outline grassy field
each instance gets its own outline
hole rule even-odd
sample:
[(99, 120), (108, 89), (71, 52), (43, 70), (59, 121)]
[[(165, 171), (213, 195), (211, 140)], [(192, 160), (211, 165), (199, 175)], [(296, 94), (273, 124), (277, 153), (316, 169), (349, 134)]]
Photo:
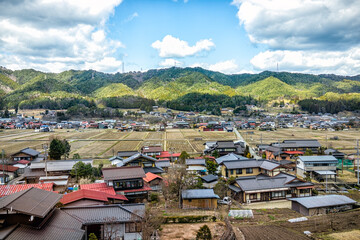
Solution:
[(77, 153), (83, 158), (94, 158), (105, 159), (111, 157), (119, 151), (125, 151), (140, 150), (141, 146), (152, 145), (161, 145), (165, 151), (172, 151), (177, 152), (186, 151), (192, 154), (200, 154), (204, 148), (203, 143), (208, 140), (231, 140), (236, 138), (235, 133), (221, 132), (200, 132), (195, 129), (171, 129), (164, 132), (121, 132), (111, 129), (102, 130), (98, 129), (94, 129), (76, 130), (56, 129), (55, 132), (36, 132), (33, 130), (5, 130), (0, 133), (0, 143), (5, 152), (9, 155), (29, 146), (41, 152), (43, 143), (48, 143), (54, 138), (67, 139), (71, 146), (70, 158), (73, 154)]
[[(356, 139), (360, 139), (360, 133), (359, 129), (352, 129), (345, 131), (333, 131), (313, 130), (301, 128), (287, 128), (285, 129), (279, 129), (275, 131), (244, 130), (239, 131), (243, 137), (251, 146), (255, 147), (256, 145), (261, 143), (266, 144), (287, 139), (317, 139), (323, 147), (334, 148), (342, 151), (346, 153), (355, 153)], [(339, 140), (333, 140), (336, 136)]]

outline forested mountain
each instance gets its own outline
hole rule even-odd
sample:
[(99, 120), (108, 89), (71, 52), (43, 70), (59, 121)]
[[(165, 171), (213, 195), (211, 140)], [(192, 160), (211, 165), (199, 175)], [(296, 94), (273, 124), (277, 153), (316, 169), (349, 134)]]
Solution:
[(239, 104), (250, 103), (254, 98), (258, 102), (266, 102), (283, 99), (292, 99), (296, 100), (317, 99), (321, 101), (337, 101), (341, 100), (357, 101), (359, 94), (351, 94), (360, 92), (360, 75), (351, 77), (334, 75), (318, 75), (282, 72), (273, 72), (267, 71), (256, 74), (236, 74), (228, 75), (199, 68), (174, 68), (150, 70), (145, 72), (135, 72), (110, 74), (89, 70), (84, 71), (72, 70), (56, 73), (46, 73), (30, 69), (18, 70), (14, 71), (4, 68), (0, 68), (0, 107), (65, 109), (73, 105), (80, 104), (87, 106), (96, 105), (114, 107), (139, 107), (139, 105), (161, 104), (184, 110), (205, 110), (215, 106), (224, 107), (235, 107)]

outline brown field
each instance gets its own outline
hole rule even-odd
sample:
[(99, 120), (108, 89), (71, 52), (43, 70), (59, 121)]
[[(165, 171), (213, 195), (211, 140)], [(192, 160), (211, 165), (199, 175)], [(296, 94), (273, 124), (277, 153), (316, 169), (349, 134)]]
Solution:
[(277, 226), (272, 225), (264, 226), (252, 226), (246, 225), (248, 226), (240, 226), (238, 227), (239, 229), (247, 240), (266, 240), (271, 239), (286, 240), (290, 239), (295, 240), (305, 240), (310, 239), (303, 235), (299, 234), (301, 233), (297, 233), (288, 229)]
[(333, 233), (326, 236), (330, 237), (331, 239), (338, 240), (345, 240), (343, 239), (350, 240), (359, 240), (360, 238), (360, 230), (354, 230), (352, 231), (345, 232)]
[[(275, 131), (244, 130), (239, 131), (242, 136), (250, 145), (254, 147), (262, 142), (264, 144), (268, 144), (273, 142), (280, 141), (287, 139), (316, 139), (325, 147), (331, 148), (335, 148), (343, 151), (346, 153), (351, 153), (355, 152), (356, 140), (360, 138), (360, 133), (359, 129), (352, 129), (345, 131), (333, 131), (313, 130), (301, 128), (287, 128), (285, 129), (279, 129)], [(338, 137), (338, 140), (331, 140), (335, 137)]]
[(166, 224), (162, 225), (162, 230), (160, 234), (162, 240), (191, 240), (196, 238), (196, 233), (203, 225), (207, 225), (210, 229), (212, 236), (214, 240), (220, 239), (221, 236), (224, 232), (224, 223), (220, 222), (210, 222), (212, 223), (206, 222), (208, 223), (199, 223), (177, 224)]
[[(7, 154), (11, 154), (29, 146), (41, 152), (43, 143), (49, 143), (52, 138), (66, 139), (70, 142), (71, 148), (70, 158), (74, 153), (78, 153), (83, 158), (101, 158), (105, 159), (110, 157), (118, 151), (123, 151), (140, 150), (141, 146), (152, 145), (162, 145), (165, 151), (173, 150), (175, 152), (187, 151), (189, 153), (193, 154), (202, 152), (204, 148), (203, 143), (208, 140), (214, 140), (236, 139), (234, 133), (220, 132), (200, 132), (196, 129), (171, 129), (164, 132), (120, 132), (114, 129), (83, 129), (79, 130), (71, 129), (57, 129), (53, 132), (36, 132), (33, 130), (23, 130), (16, 129), (12, 130), (6, 130), (0, 131), (0, 144)], [(201, 138), (204, 140), (195, 141), (194, 138)]]

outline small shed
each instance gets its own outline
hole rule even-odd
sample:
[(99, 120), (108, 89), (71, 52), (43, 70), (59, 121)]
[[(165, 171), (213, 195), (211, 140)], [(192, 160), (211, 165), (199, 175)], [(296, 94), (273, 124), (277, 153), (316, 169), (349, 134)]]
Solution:
[(218, 182), (218, 176), (211, 174), (203, 176), (202, 175), (201, 179), (203, 182), (203, 186), (207, 188), (213, 188)]
[(216, 209), (217, 207), (217, 199), (219, 199), (219, 196), (215, 194), (213, 189), (192, 189), (190, 190), (183, 190), (181, 195), (182, 199), (182, 208), (185, 209)]
[(310, 216), (330, 213), (344, 211), (352, 209), (357, 202), (350, 198), (346, 196), (342, 195), (320, 195), (322, 196), (317, 196), (298, 198), (290, 198), (292, 207), (292, 209), (306, 216)]

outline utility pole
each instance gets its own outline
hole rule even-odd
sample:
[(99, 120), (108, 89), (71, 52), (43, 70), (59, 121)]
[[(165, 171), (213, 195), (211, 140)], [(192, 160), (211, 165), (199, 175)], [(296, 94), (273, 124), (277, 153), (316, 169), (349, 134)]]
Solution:
[(359, 139), (357, 139), (357, 184), (359, 187)]
[(3, 171), (3, 182), (5, 186), (6, 181), (5, 172), (4, 174), (5, 164), (4, 165), (5, 158), (4, 160), (5, 152), (3, 148), (2, 151), (2, 157)]
[(45, 164), (45, 173), (47, 178), (47, 152), (48, 146), (46, 143), (42, 145), (42, 146), (44, 150), (45, 158), (44, 156)]

